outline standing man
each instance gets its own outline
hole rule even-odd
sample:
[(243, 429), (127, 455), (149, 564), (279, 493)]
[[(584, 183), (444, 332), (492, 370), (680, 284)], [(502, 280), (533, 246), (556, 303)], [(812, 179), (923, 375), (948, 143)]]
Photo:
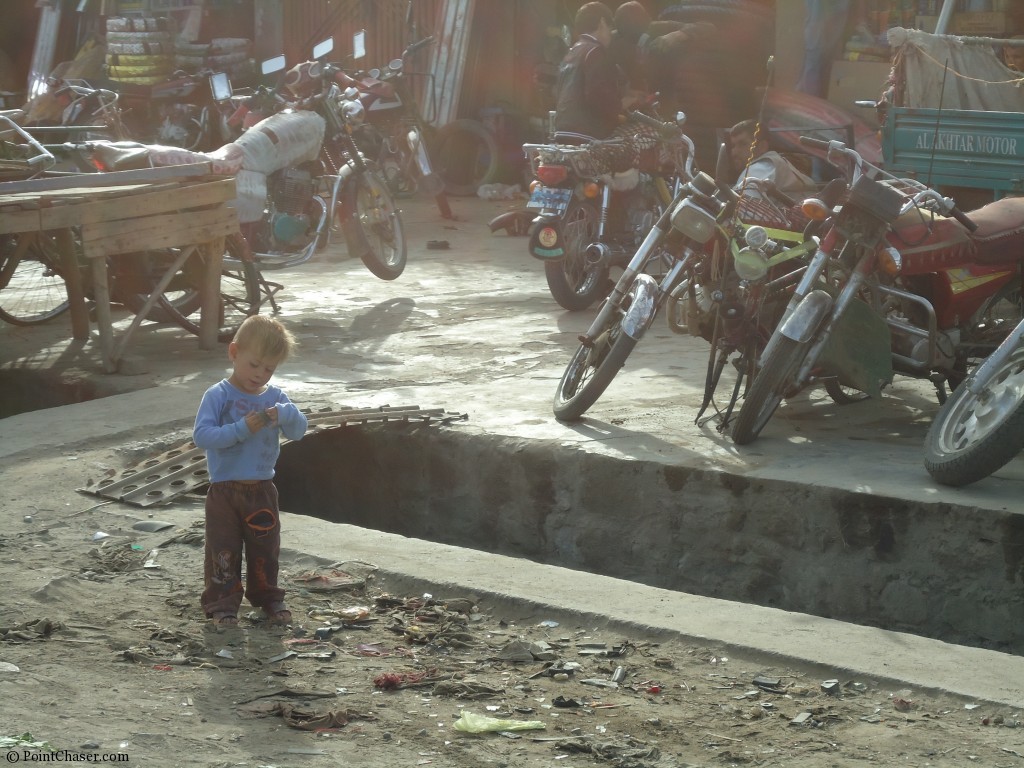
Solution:
[(618, 125), (620, 114), (627, 105), (623, 92), (623, 76), (609, 54), (608, 47), (611, 41), (613, 17), (609, 8), (603, 2), (588, 2), (578, 9), (574, 24), (576, 41), (559, 66), (555, 126), (557, 131), (578, 133), (600, 139), (607, 138)]

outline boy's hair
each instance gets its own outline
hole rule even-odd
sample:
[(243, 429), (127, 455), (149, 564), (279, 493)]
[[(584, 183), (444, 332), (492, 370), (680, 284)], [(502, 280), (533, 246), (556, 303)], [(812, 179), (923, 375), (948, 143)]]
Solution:
[(577, 37), (581, 34), (595, 32), (598, 28), (602, 19), (606, 22), (610, 29), (613, 24), (613, 15), (610, 9), (602, 2), (587, 2), (578, 9), (574, 21), (574, 32)]
[(256, 314), (248, 317), (239, 327), (233, 339), (234, 343), (241, 349), (250, 350), (259, 357), (283, 362), (297, 345), (295, 338), (278, 320), (267, 316)]

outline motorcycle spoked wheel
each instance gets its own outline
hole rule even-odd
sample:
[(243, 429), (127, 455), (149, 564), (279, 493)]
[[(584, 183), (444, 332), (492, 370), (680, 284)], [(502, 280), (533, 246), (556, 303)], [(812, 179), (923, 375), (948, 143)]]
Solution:
[(1004, 466), (1024, 449), (1024, 348), (1018, 347), (1010, 358), (993, 374), (980, 395), (975, 395), (966, 387), (970, 379), (961, 382), (940, 408), (928, 430), (925, 440), (924, 466), (939, 484), (957, 487), (970, 484), (986, 477)]
[(372, 170), (351, 177), (348, 204), (340, 206), (336, 214), (343, 217), (339, 223), (350, 254), (358, 254), (366, 267), (377, 277), (384, 280), (394, 280), (403, 273), (407, 262), (407, 246), (402, 219), (385, 182)]
[(829, 378), (824, 381), (824, 389), (829, 396), (836, 405), (845, 405), (857, 403), (869, 399), (870, 395), (853, 387), (848, 386), (841, 384), (836, 378)]
[[(220, 312), (218, 332), (218, 341), (227, 342), (232, 340), (239, 326), (247, 317), (258, 313), (262, 298), (259, 271), (253, 262), (242, 259), (246, 249), (240, 234), (225, 238), (225, 250), (220, 282)], [(198, 314), (183, 315), (162, 295), (158, 304), (182, 328), (195, 335), (200, 334), (200, 319)], [(192, 282), (202, 278), (202, 263), (197, 254), (187, 262), (184, 271)]]
[(590, 346), (581, 344), (571, 359), (562, 376), (557, 388), (553, 403), (553, 413), (559, 421), (576, 421), (599, 399), (611, 383), (637, 344), (637, 340), (626, 334), (621, 327), (623, 316), (622, 312), (616, 312), (605, 330), (601, 332)]
[(809, 345), (782, 336), (753, 380), (733, 425), (731, 434), (734, 444), (745, 445), (754, 441), (767, 424), (784, 397), (792, 390), (793, 377), (809, 351)]
[(596, 203), (572, 199), (561, 222), (562, 237), (564, 244), (565, 255), (556, 261), (546, 261), (544, 265), (546, 280), (551, 294), (558, 304), (568, 311), (583, 311), (605, 297), (613, 286), (608, 279), (609, 267), (594, 267), (586, 264), (585, 249), (596, 240), (599, 214)]

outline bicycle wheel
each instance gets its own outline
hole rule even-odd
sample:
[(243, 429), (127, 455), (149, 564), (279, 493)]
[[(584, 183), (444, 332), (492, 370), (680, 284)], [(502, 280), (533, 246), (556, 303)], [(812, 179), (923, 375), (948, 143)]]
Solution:
[[(157, 251), (111, 256), (114, 288), (113, 298), (121, 303), (134, 314), (139, 313), (167, 268), (179, 255), (180, 249), (173, 248)], [(166, 288), (161, 298), (148, 312), (145, 319), (157, 323), (180, 323), (180, 317), (186, 317), (196, 311), (200, 305), (199, 285), (198, 278), (187, 273), (190, 264), (195, 264), (199, 256), (195, 255), (186, 262), (185, 267), (176, 274)]]
[(0, 239), (0, 319), (13, 325), (26, 326), (43, 323), (65, 312), (70, 307), (63, 277), (60, 272), (59, 254), (53, 241), (45, 232), (41, 234), (22, 256), (15, 259), (16, 237), (6, 236)]
[[(218, 340), (224, 342), (232, 340), (239, 326), (246, 317), (258, 313), (261, 302), (261, 290), (258, 267), (251, 260), (243, 260), (246, 248), (239, 235), (225, 239), (225, 251), (220, 281), (220, 310)], [(191, 333), (200, 335), (200, 320), (199, 313), (182, 314), (164, 294), (159, 300), (159, 305), (172, 321)], [(183, 271), (197, 287), (202, 275), (201, 259), (190, 258)]]
[(456, 196), (474, 196), (480, 185), (491, 182), (496, 178), (499, 168), (499, 152), (494, 136), (477, 121), (469, 119), (457, 119), (441, 127), (437, 132), (430, 153), (436, 171), (444, 181), (446, 193)]

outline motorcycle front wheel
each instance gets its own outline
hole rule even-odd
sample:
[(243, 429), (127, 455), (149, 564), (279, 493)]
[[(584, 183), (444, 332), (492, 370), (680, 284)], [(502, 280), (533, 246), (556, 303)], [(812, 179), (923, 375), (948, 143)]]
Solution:
[(940, 408), (928, 431), (925, 441), (924, 466), (939, 484), (957, 487), (967, 485), (988, 476), (1009, 462), (1024, 449), (1024, 348), (1018, 347), (1010, 358), (993, 375), (979, 395), (974, 395), (967, 387), (970, 379), (961, 382)]
[(389, 281), (398, 278), (404, 271), (407, 261), (407, 247), (402, 219), (385, 182), (375, 172), (365, 172), (351, 178), (353, 201), (349, 214), (344, 217), (340, 224), (350, 254), (358, 254), (366, 267), (378, 278)]
[(593, 202), (573, 200), (566, 211), (561, 223), (565, 255), (557, 261), (547, 261), (544, 265), (546, 280), (551, 294), (558, 304), (568, 311), (582, 311), (606, 296), (611, 287), (608, 277), (609, 271), (607, 266), (595, 267), (587, 264), (585, 250), (596, 240), (599, 214), (597, 207)]
[(561, 378), (553, 401), (553, 413), (559, 421), (576, 421), (598, 400), (617, 374), (636, 345), (637, 340), (624, 333), (621, 326), (622, 315), (617, 313), (610, 324), (589, 346), (581, 344), (573, 356)]
[(732, 439), (736, 445), (745, 445), (754, 441), (767, 424), (783, 398), (792, 387), (793, 374), (799, 367), (809, 350), (809, 346), (783, 336), (768, 357), (755, 377), (746, 395), (732, 428)]

